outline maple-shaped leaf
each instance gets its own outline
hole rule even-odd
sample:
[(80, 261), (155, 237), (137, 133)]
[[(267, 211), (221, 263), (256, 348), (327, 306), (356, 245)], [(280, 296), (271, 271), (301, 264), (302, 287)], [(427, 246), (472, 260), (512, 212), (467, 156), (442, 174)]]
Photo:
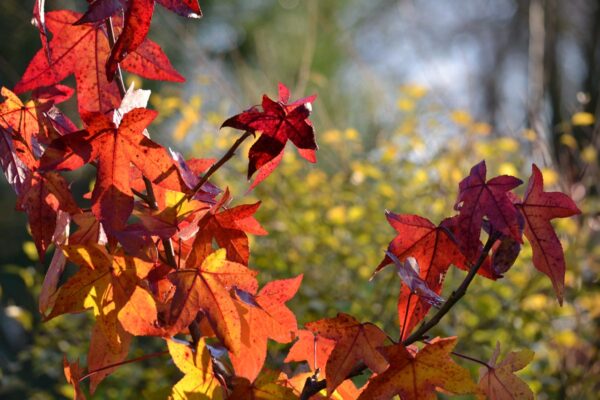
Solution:
[(346, 378), (359, 361), (363, 361), (371, 370), (377, 373), (383, 372), (388, 364), (385, 358), (378, 350), (387, 339), (387, 335), (376, 326), (369, 323), (361, 323), (351, 316), (340, 312), (335, 318), (325, 319), (305, 324), (306, 328), (316, 334), (335, 341), (335, 346), (328, 359), (325, 369), (327, 377), (327, 390), (330, 395)]
[(221, 127), (230, 127), (251, 132), (262, 132), (259, 138), (250, 148), (249, 157), (248, 180), (258, 170), (259, 174), (252, 184), (250, 190), (267, 177), (277, 166), (281, 161), (285, 145), (289, 139), (298, 149), (301, 156), (310, 162), (316, 162), (316, 154), (317, 146), (313, 127), (311, 122), (308, 118), (312, 109), (311, 103), (315, 100), (316, 95), (311, 96), (288, 104), (290, 94), (288, 88), (279, 83), (279, 101), (274, 101), (264, 94), (262, 102), (262, 110), (254, 107), (228, 119), (223, 123)]
[(174, 340), (167, 340), (169, 352), (175, 364), (185, 375), (181, 380), (176, 383), (172, 390), (171, 399), (176, 400), (199, 399), (207, 399), (221, 400), (223, 396), (219, 381), (215, 376), (213, 372), (213, 365), (210, 352), (203, 337), (198, 342), (196, 348), (192, 350), (188, 345)]
[(240, 352), (229, 355), (237, 376), (245, 377), (252, 382), (257, 377), (265, 361), (267, 349), (267, 339), (270, 338), (280, 343), (289, 343), (294, 339), (297, 328), (297, 322), (294, 314), (283, 304), (290, 300), (296, 293), (304, 276), (300, 275), (295, 278), (273, 281), (266, 284), (255, 297), (244, 292), (240, 294), (240, 301), (236, 302), (241, 315), (241, 335)]
[(432, 341), (414, 355), (405, 348), (401, 343), (382, 349), (390, 365), (388, 369), (370, 379), (365, 389), (357, 399), (362, 400), (387, 400), (398, 394), (404, 400), (436, 399), (436, 390), (441, 389), (454, 394), (462, 394), (477, 393), (478, 389), (467, 370), (459, 366), (449, 356), (456, 343), (456, 337), (437, 338)]
[(200, 218), (197, 224), (198, 230), (190, 253), (186, 262), (186, 266), (191, 267), (202, 261), (207, 255), (213, 251), (212, 244), (213, 238), (220, 247), (226, 249), (228, 260), (247, 265), (249, 258), (249, 246), (247, 234), (266, 235), (267, 233), (253, 216), (259, 207), (260, 202), (248, 205), (240, 205), (220, 212), (221, 208), (231, 199), (227, 189), (218, 203), (211, 207), (209, 211)]
[(110, 351), (114, 354), (121, 354), (128, 345), (128, 334), (121, 329), (117, 318), (119, 310), (126, 304), (140, 279), (146, 275), (153, 265), (136, 258), (125, 256), (120, 254), (110, 255), (103, 246), (92, 244), (88, 245), (75, 245), (63, 246), (63, 250), (68, 259), (81, 267), (79, 271), (60, 287), (52, 310), (47, 319), (66, 313), (80, 312), (89, 308), (93, 309), (97, 325), (104, 337), (103, 342), (108, 344), (106, 351)]
[[(2, 151), (2, 165), (10, 183), (18, 195), (27, 176), (26, 171), (37, 169), (37, 153), (42, 150), (37, 146), (35, 137), (40, 133), (40, 126), (39, 115), (48, 108), (48, 104), (38, 104), (33, 101), (23, 103), (15, 93), (3, 86), (0, 95), (6, 99), (0, 105), (0, 127), (2, 143), (0, 143)], [(25, 173), (18, 171), (25, 169)]]
[(174, 334), (186, 328), (196, 317), (199, 312), (203, 312), (208, 319), (214, 331), (225, 346), (235, 354), (239, 351), (241, 339), (241, 326), (239, 313), (229, 292), (233, 288), (238, 288), (251, 293), (255, 293), (257, 288), (256, 273), (243, 265), (226, 260), (225, 249), (219, 249), (207, 257), (199, 267), (188, 269), (180, 269), (170, 275), (170, 279), (176, 287), (167, 323), (170, 331)]
[[(327, 378), (326, 364), (336, 344), (335, 340), (329, 339), (323, 336), (315, 334), (308, 330), (297, 330), (297, 340), (290, 349), (284, 361), (285, 362), (295, 362), (306, 361), (313, 372), (319, 369), (321, 378)], [(359, 391), (351, 380), (344, 380), (335, 390), (331, 398), (341, 400), (357, 399)], [(311, 373), (298, 375), (288, 380), (293, 388), (296, 390), (298, 395), (301, 393), (307, 377), (314, 375)]]
[(144, 136), (142, 132), (156, 116), (156, 112), (138, 107), (125, 114), (118, 127), (103, 114), (92, 114), (87, 116), (87, 129), (63, 136), (52, 142), (41, 159), (41, 169), (73, 170), (97, 159), (97, 175), (92, 198), (92, 211), (107, 231), (113, 232), (122, 230), (133, 210), (134, 200), (130, 185), (129, 168), (131, 162), (153, 183), (172, 189), (179, 189), (184, 185), (171, 158), (163, 147)]
[[(108, 81), (105, 71), (105, 65), (110, 53), (110, 48), (104, 25), (100, 22), (73, 25), (82, 15), (66, 10), (46, 12), (46, 23), (53, 36), (49, 44), (51, 59), (49, 60), (46, 52), (42, 48), (32, 59), (21, 79), (14, 88), (15, 92), (20, 93), (43, 86), (52, 86), (70, 75), (74, 73), (77, 86), (79, 112), (97, 112), (104, 113), (118, 107), (121, 101), (117, 83)], [(157, 44), (144, 39), (137, 49), (131, 52), (120, 65), (126, 70), (146, 78), (181, 82), (185, 79), (174, 70), (166, 56)]]
[(70, 363), (64, 355), (63, 362), (63, 368), (64, 374), (68, 383), (72, 386), (74, 391), (73, 396), (73, 400), (85, 400), (86, 398), (80, 386), (80, 380), (83, 374), (83, 369), (79, 366), (79, 362)]
[(500, 352), (500, 343), (498, 342), (495, 350), (488, 364), (492, 368), (484, 367), (480, 368), (480, 374), (479, 387), (489, 400), (532, 400), (534, 397), (533, 393), (526, 383), (515, 375), (514, 372), (521, 370), (533, 360), (534, 352), (528, 349), (517, 352), (510, 352), (500, 364), (496, 363)]
[(19, 197), (18, 202), (18, 208), (27, 212), (29, 226), (36, 248), (41, 260), (44, 259), (46, 250), (53, 242), (54, 233), (56, 229), (59, 209), (74, 214), (81, 212), (72, 197), (68, 184), (62, 176), (55, 172), (40, 173), (36, 171), (33, 172), (28, 180), (23, 192)]
[(263, 371), (253, 383), (247, 379), (242, 377), (234, 377), (232, 380), (233, 388), (228, 400), (296, 400), (297, 398), (294, 393), (293, 389), (287, 386), (287, 379), (281, 376), (278, 372), (272, 371)]
[[(436, 226), (425, 218), (415, 215), (397, 214), (386, 210), (386, 217), (389, 223), (399, 233), (388, 245), (388, 252), (393, 254), (401, 263), (410, 257), (415, 259), (420, 269), (419, 277), (433, 293), (437, 295), (441, 293), (443, 280), (448, 269), (452, 264), (462, 269), (468, 269), (466, 259), (448, 230), (441, 226)], [(431, 302), (427, 297), (423, 298), (413, 291), (406, 284), (402, 284), (398, 304), (398, 310), (399, 322), (402, 329), (402, 339), (407, 338), (411, 330), (425, 317), (431, 306)], [(376, 269), (375, 273), (392, 263), (392, 259), (387, 254)]]
[(562, 306), (564, 293), (565, 261), (562, 246), (550, 222), (553, 218), (564, 218), (582, 213), (570, 197), (560, 192), (543, 192), (543, 175), (537, 166), (532, 164), (532, 175), (529, 180), (528, 185), (523, 201), (516, 204), (517, 208), (521, 211), (525, 221), (525, 235), (532, 246), (534, 266), (541, 272), (547, 275), (551, 280), (559, 302)]
[[(88, 11), (75, 23), (80, 24), (91, 22), (98, 22), (106, 19), (124, 9), (125, 14), (124, 26), (106, 64), (106, 71), (109, 81), (113, 79), (118, 64), (130, 53), (136, 50), (145, 40), (149, 30), (154, 10), (155, 0), (96, 0), (89, 6)], [(156, 0), (161, 5), (180, 15), (191, 18), (200, 18), (202, 14), (197, 0)]]
[(522, 181), (514, 177), (506, 175), (499, 176), (486, 181), (486, 165), (484, 160), (471, 169), (470, 175), (459, 183), (459, 194), (454, 208), (459, 211), (457, 223), (460, 227), (458, 239), (464, 244), (464, 251), (469, 260), (474, 261), (478, 254), (483, 217), (487, 217), (492, 230), (500, 232), (504, 235), (513, 237), (517, 242), (522, 243), (522, 237), (519, 219), (519, 214), (516, 208), (512, 203), (508, 194), (511, 190), (522, 184)]
[(128, 333), (124, 331), (120, 325), (116, 325), (116, 336), (120, 339), (120, 344), (116, 349), (111, 345), (113, 338), (106, 337), (106, 332), (101, 328), (99, 324), (95, 324), (91, 335), (87, 361), (88, 371), (99, 371), (90, 377), (90, 394), (94, 393), (99, 383), (119, 367), (105, 368), (106, 366), (121, 363), (127, 356), (132, 336)]

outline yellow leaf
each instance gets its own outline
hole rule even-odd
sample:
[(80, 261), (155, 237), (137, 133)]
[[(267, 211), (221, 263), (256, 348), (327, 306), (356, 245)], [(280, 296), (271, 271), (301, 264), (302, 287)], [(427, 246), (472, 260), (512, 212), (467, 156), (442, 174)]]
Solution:
[(406, 98), (402, 98), (397, 101), (397, 108), (402, 111), (407, 112), (413, 111), (415, 108), (415, 103), (410, 99)]
[(597, 151), (595, 147), (591, 145), (585, 147), (581, 153), (581, 157), (586, 163), (590, 163), (591, 164), (596, 162), (597, 158)]
[(578, 126), (593, 125), (595, 122), (595, 118), (593, 114), (586, 112), (577, 112), (572, 116), (571, 121), (573, 125)]
[(219, 400), (223, 398), (219, 382), (214, 375), (210, 353), (203, 338), (198, 342), (197, 347), (194, 351), (186, 344), (171, 340), (167, 340), (169, 352), (175, 364), (185, 375), (173, 388), (170, 399), (177, 400), (193, 400), (191, 399), (204, 400), (215, 399)]
[(577, 148), (577, 142), (576, 140), (572, 135), (568, 134), (563, 134), (560, 138), (560, 143), (570, 148), (575, 149)]
[(450, 117), (453, 122), (459, 125), (467, 125), (471, 123), (472, 119), (471, 115), (467, 112), (463, 110), (456, 110), (451, 113)]

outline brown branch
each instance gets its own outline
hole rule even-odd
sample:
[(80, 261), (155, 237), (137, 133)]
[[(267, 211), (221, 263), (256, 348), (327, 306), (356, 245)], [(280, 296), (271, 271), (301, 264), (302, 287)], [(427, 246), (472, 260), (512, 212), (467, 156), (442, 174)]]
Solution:
[(457, 290), (453, 291), (448, 299), (432, 318), (420, 326), (419, 329), (412, 334), (405, 340), (402, 343), (405, 347), (419, 340), (423, 339), (425, 334), (431, 329), (436, 326), (439, 322), (460, 299), (465, 295), (468, 288), (478, 271), (485, 261), (488, 254), (497, 238), (498, 235), (491, 233), (477, 261), (470, 269), (467, 275)]
[(86, 379), (95, 374), (108, 369), (117, 367), (123, 365), (145, 360), (146, 359), (152, 358), (167, 354), (170, 352), (166, 350), (164, 351), (148, 354), (135, 358), (104, 366), (90, 372), (79, 379), (79, 383)]
[(185, 201), (190, 199), (194, 197), (194, 196), (215, 172), (219, 169), (230, 159), (235, 155), (235, 152), (242, 143), (249, 137), (253, 135), (253, 132), (246, 131), (243, 135), (239, 137), (223, 156), (209, 168), (209, 169), (200, 179), (196, 185), (192, 188), (190, 193), (186, 196), (181, 199), (175, 206), (175, 208), (179, 207)]
[[(470, 268), (468, 273), (457, 290), (453, 291), (449, 298), (430, 320), (420, 326), (421, 327), (401, 343), (405, 346), (407, 346), (417, 341), (423, 340), (425, 334), (431, 329), (436, 326), (443, 317), (465, 294), (469, 286), (484, 262), (493, 245), (497, 239), (497, 235), (492, 233), (489, 237), (479, 257), (474, 265)], [(327, 387), (326, 380), (314, 381), (308, 378), (302, 391), (300, 400), (307, 400), (311, 397)], [(363, 373), (367, 366), (360, 362), (346, 378), (347, 380)], [(469, 359), (476, 362), (480, 362), (480, 360), (473, 359), (467, 356), (456, 354), (457, 356)]]

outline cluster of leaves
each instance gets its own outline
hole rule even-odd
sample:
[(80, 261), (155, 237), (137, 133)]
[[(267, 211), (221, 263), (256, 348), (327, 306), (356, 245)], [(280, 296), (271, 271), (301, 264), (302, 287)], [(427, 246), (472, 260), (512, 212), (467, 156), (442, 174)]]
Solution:
[[(91, 391), (107, 376), (126, 361), (133, 336), (162, 337), (175, 364), (185, 376), (172, 388), (172, 398), (319, 398), (330, 395), (345, 399), (429, 398), (440, 389), (451, 393), (528, 398), (532, 392), (511, 373), (524, 367), (533, 355), (529, 352), (513, 353), (496, 366), (496, 357), (484, 367), (478, 386), (466, 371), (451, 359), (456, 337), (428, 339), (427, 333), (465, 293), (476, 273), (497, 280), (511, 268), (525, 236), (533, 246), (535, 267), (550, 277), (560, 303), (563, 298), (565, 266), (562, 248), (549, 220), (580, 213), (572, 200), (562, 193), (544, 192), (542, 176), (535, 164), (523, 199), (511, 191), (523, 182), (506, 174), (487, 180), (485, 162), (478, 163), (460, 184), (455, 209), (458, 213), (436, 226), (424, 217), (387, 212), (387, 219), (397, 232), (375, 273), (393, 263), (402, 281), (398, 304), (400, 336), (397, 341), (373, 324), (361, 322), (347, 314), (312, 322), (299, 330), (295, 315), (284, 305), (296, 294), (303, 276), (267, 282), (260, 290), (256, 271), (249, 268), (249, 234), (267, 234), (253, 216), (260, 203), (230, 206), (231, 194), (207, 181), (248, 137), (259, 135), (249, 152), (248, 178), (257, 175), (250, 190), (268, 177), (281, 162), (288, 139), (305, 159), (315, 163), (317, 146), (310, 116), (314, 95), (291, 103), (289, 89), (280, 84), (277, 102), (264, 95), (261, 107), (253, 107), (224, 121), (223, 125), (245, 131), (220, 160), (186, 159), (151, 140), (147, 129), (157, 113), (146, 108), (149, 92), (124, 88), (120, 67), (150, 79), (182, 81), (158, 46), (146, 39), (154, 5), (154, 0), (94, 1), (83, 16), (64, 10), (46, 13), (38, 1), (33, 14), (42, 39), (42, 48), (34, 57), (14, 91), (18, 93), (33, 90), (30, 102), (24, 103), (10, 90), (3, 88), (4, 101), (0, 106), (1, 161), (6, 177), (18, 196), (17, 207), (28, 214), (30, 229), (41, 260), (52, 245), (56, 247), (40, 294), (39, 309), (45, 319), (91, 309), (95, 318), (85, 372), (77, 362), (64, 361), (64, 372), (78, 399), (85, 397), (80, 383), (89, 377)], [(291, 374), (264, 369), (268, 339), (293, 344), (285, 363), (307, 363), (312, 372), (297, 366)], [(93, 191), (76, 202), (61, 171), (71, 171), (91, 163), (97, 170)], [(59, 83), (72, 72), (76, 76), (79, 113), (84, 129), (80, 129), (56, 107), (76, 91)], [(445, 275), (452, 264), (469, 272), (464, 281), (446, 302), (440, 296)], [(187, 17), (201, 15), (196, 1), (158, 1), (161, 5)], [(357, 389), (351, 378), (368, 370), (373, 373), (365, 386)], [(67, 260), (80, 269), (59, 286)], [(440, 308), (430, 320), (417, 328), (432, 307)], [(89, 199), (89, 207), (79, 206)]]

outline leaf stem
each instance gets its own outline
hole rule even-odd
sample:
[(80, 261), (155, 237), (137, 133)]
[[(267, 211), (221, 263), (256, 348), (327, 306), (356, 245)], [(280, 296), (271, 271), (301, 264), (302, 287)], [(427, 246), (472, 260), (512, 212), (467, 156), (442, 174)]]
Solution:
[(146, 354), (142, 356), (135, 358), (104, 366), (89, 372), (85, 375), (79, 379), (79, 383), (95, 374), (105, 370), (132, 363), (164, 355), (169, 353), (167, 349), (163, 351), (154, 353)]
[(417, 341), (422, 339), (427, 332), (437, 325), (440, 321), (459, 300), (465, 295), (468, 288), (478, 271), (485, 261), (488, 254), (497, 238), (497, 234), (491, 233), (477, 261), (470, 269), (467, 275), (457, 290), (453, 291), (448, 299), (432, 318), (420, 326), (419, 329), (409, 336), (406, 340), (402, 341), (403, 346), (407, 346)]
[(190, 199), (194, 197), (195, 195), (214, 173), (219, 169), (230, 159), (235, 155), (235, 152), (242, 143), (249, 137), (253, 135), (253, 132), (246, 131), (243, 135), (239, 137), (223, 156), (209, 168), (207, 172), (201, 177), (197, 184), (193, 187), (188, 195), (179, 200), (179, 201), (175, 206), (175, 208), (179, 207), (185, 201)]

